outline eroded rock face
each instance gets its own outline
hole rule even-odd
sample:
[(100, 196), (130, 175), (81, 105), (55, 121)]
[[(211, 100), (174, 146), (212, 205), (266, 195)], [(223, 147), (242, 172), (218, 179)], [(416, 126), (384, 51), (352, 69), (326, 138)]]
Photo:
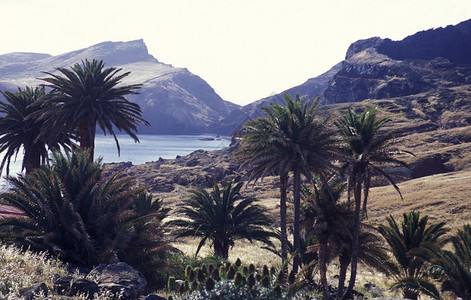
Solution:
[(120, 299), (136, 299), (141, 294), (142, 294), (147, 285), (147, 282), (143, 274), (137, 271), (124, 262), (107, 265), (102, 264), (93, 269), (86, 277), (86, 279), (94, 281), (102, 291), (106, 290), (116, 295), (120, 295)]

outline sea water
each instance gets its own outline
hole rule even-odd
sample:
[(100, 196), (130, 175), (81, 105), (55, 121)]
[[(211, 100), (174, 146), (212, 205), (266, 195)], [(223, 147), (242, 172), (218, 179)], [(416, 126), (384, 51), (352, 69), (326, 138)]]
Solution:
[[(130, 162), (135, 165), (142, 164), (147, 162), (156, 161), (160, 158), (169, 159), (189, 154), (194, 151), (199, 149), (208, 150), (217, 150), (229, 146), (231, 141), (230, 137), (222, 137), (211, 135), (138, 135), (140, 143), (137, 143), (127, 135), (121, 134), (117, 136), (120, 147), (120, 154), (118, 157), (118, 152), (114, 138), (110, 136), (97, 135), (95, 141), (95, 159), (100, 157), (104, 163), (121, 162)], [(23, 153), (21, 149), (16, 160), (12, 157), (10, 168), (10, 175), (14, 175), (21, 172), (21, 157)], [(0, 189), (4, 189), (4, 176), (7, 170), (3, 170), (0, 182)], [(0, 153), (0, 160), (4, 158)]]
[(199, 149), (208, 150), (217, 150), (229, 146), (231, 141), (229, 137), (223, 137), (207, 135), (138, 135), (140, 142), (136, 143), (132, 138), (126, 135), (117, 135), (120, 147), (120, 154), (118, 157), (118, 152), (114, 138), (109, 136), (97, 136), (95, 144), (95, 157), (102, 157), (104, 163), (119, 162), (125, 162), (130, 161), (135, 165), (153, 161), (157, 161), (160, 157), (166, 159), (174, 158), (178, 155), (181, 156), (189, 154), (194, 151)]

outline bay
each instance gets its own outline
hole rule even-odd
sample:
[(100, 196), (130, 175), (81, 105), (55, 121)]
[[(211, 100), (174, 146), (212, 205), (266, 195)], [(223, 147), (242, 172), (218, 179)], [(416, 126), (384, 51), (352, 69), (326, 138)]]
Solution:
[[(177, 155), (182, 156), (187, 155), (194, 151), (201, 149), (206, 150), (216, 150), (224, 148), (230, 145), (231, 137), (222, 137), (211, 135), (137, 135), (141, 143), (135, 143), (133, 139), (127, 135), (119, 134), (117, 136), (120, 146), (120, 154), (118, 157), (118, 151), (113, 136), (97, 135), (95, 141), (95, 159), (101, 157), (104, 163), (130, 162), (134, 165), (142, 164), (147, 162), (156, 161), (160, 158), (167, 159), (175, 158)], [(13, 157), (10, 167), (10, 175), (14, 175), (21, 172), (21, 165), (22, 163), (21, 156), (23, 152), (21, 149), (15, 162)], [(3, 189), (5, 183), (3, 177), (6, 173), (4, 169), (0, 181), (0, 189)], [(3, 153), (0, 158), (3, 159)]]
[(133, 139), (126, 135), (117, 135), (120, 146), (120, 155), (119, 157), (116, 145), (113, 136), (97, 136), (95, 144), (95, 157), (102, 157), (104, 163), (121, 162), (131, 162), (135, 165), (153, 161), (157, 161), (160, 157), (166, 159), (175, 158), (177, 155), (182, 156), (187, 155), (196, 150), (202, 149), (205, 150), (217, 150), (229, 146), (231, 141), (230, 137), (220, 137), (208, 135), (138, 135), (140, 143), (135, 143)]

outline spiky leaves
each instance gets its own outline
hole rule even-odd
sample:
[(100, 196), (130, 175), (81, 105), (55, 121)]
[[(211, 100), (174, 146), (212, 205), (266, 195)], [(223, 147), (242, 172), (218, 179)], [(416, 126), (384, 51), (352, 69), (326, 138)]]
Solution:
[(103, 61), (85, 59), (81, 64), (76, 64), (69, 69), (65, 68), (55, 68), (61, 74), (56, 74), (45, 72), (49, 77), (41, 79), (53, 90), (50, 95), (43, 104), (43, 109), (38, 118), (46, 121), (48, 135), (53, 137), (61, 134), (65, 131), (75, 133), (82, 149), (88, 149), (93, 160), (95, 134), (97, 125), (105, 134), (111, 134), (115, 139), (119, 154), (120, 149), (115, 130), (124, 131), (136, 141), (140, 141), (136, 134), (138, 124), (150, 125), (141, 117), (142, 113), (138, 104), (128, 101), (125, 96), (132, 94), (137, 94), (141, 84), (123, 85), (121, 81), (131, 73), (120, 73), (121, 69), (111, 68), (106, 68)]
[(388, 225), (382, 225), (377, 229), (386, 240), (394, 257), (394, 263), (389, 270), (396, 277), (396, 283), (394, 287), (403, 289), (405, 298), (416, 299), (418, 295), (417, 289), (411, 286), (404, 285), (405, 282), (411, 282), (416, 280), (418, 285), (425, 286), (425, 282), (429, 275), (426, 262), (428, 259), (414, 255), (414, 252), (419, 251), (426, 245), (434, 245), (440, 247), (444, 245), (446, 241), (444, 237), (446, 230), (444, 227), (445, 223), (428, 224), (428, 216), (421, 217), (419, 212), (412, 211), (403, 215), (403, 220), (400, 226), (392, 216), (387, 218)]
[(37, 88), (27, 87), (23, 89), (18, 88), (18, 91), (13, 93), (6, 91), (1, 93), (6, 98), (6, 102), (0, 102), (0, 113), (3, 115), (0, 118), (0, 152), (4, 152), (3, 160), (0, 166), (0, 175), (5, 167), (8, 176), (10, 164), (12, 156), (16, 158), (22, 147), (24, 152), (22, 168), (28, 173), (37, 168), (47, 159), (48, 153), (48, 148), (56, 149), (60, 146), (67, 147), (70, 145), (70, 139), (66, 137), (60, 140), (50, 140), (40, 137), (43, 123), (30, 117), (40, 108), (34, 104), (47, 95), (44, 88)]
[[(455, 235), (451, 236), (449, 240), (451, 243), (453, 251), (449, 249), (444, 249), (438, 245), (431, 243), (426, 243), (419, 249), (414, 250), (412, 254), (429, 262), (431, 272), (434, 278), (441, 282), (441, 292), (451, 292), (461, 299), (471, 299), (471, 225), (464, 225)], [(425, 294), (427, 291), (419, 287), (416, 289)]]
[(269, 245), (273, 245), (269, 239), (275, 235), (266, 228), (271, 225), (270, 219), (259, 205), (255, 204), (257, 200), (253, 197), (241, 197), (240, 190), (243, 184), (242, 182), (235, 185), (228, 183), (221, 192), (216, 182), (211, 192), (202, 189), (192, 190), (193, 195), (186, 203), (186, 205), (176, 210), (182, 218), (170, 221), (169, 225), (177, 227), (176, 232), (180, 237), (196, 236), (201, 238), (197, 248), (196, 255), (207, 241), (211, 240), (215, 255), (225, 258), (227, 258), (229, 250), (234, 244), (234, 240), (245, 239), (251, 242), (257, 240)]
[[(82, 265), (93, 266), (99, 263), (107, 263), (117, 259), (128, 260), (130, 253), (136, 253), (135, 245), (141, 245), (140, 249), (147, 251), (148, 257), (154, 257), (157, 250), (169, 244), (161, 233), (161, 221), (166, 212), (147, 198), (142, 199), (144, 191), (142, 188), (134, 188), (132, 179), (115, 172), (105, 178), (100, 162), (90, 162), (88, 152), (78, 153), (74, 152), (66, 156), (59, 153), (53, 153), (53, 157), (50, 165), (44, 165), (30, 174), (7, 178), (11, 186), (10, 191), (0, 196), (8, 204), (24, 211), (25, 217), (4, 218), (0, 220), (0, 226), (11, 226), (20, 232), (19, 241), (37, 250), (46, 250), (64, 260)], [(155, 236), (150, 233), (154, 231), (160, 235)], [(143, 211), (142, 205), (150, 209)], [(155, 238), (148, 240), (150, 234)], [(129, 262), (135, 262), (134, 257)], [(154, 239), (160, 237), (159, 242)]]
[(368, 107), (359, 116), (350, 108), (346, 111), (342, 112), (342, 116), (335, 122), (336, 127), (338, 128), (343, 141), (340, 151), (342, 159), (344, 162), (343, 170), (346, 175), (348, 183), (348, 197), (350, 200), (350, 194), (353, 190), (355, 204), (354, 209), (355, 213), (354, 234), (352, 253), (351, 278), (346, 292), (346, 296), (351, 296), (355, 282), (356, 275), (357, 271), (360, 224), (360, 216), (362, 212), (361, 206), (363, 201), (363, 212), (366, 216), (367, 200), (372, 177), (375, 173), (384, 178), (394, 187), (401, 197), (400, 191), (393, 178), (384, 167), (397, 165), (407, 167), (407, 164), (401, 160), (396, 158), (396, 155), (402, 153), (410, 153), (405, 151), (401, 151), (395, 148), (397, 131), (380, 131), (384, 124), (391, 119), (385, 118), (377, 118), (377, 111), (376, 107)]
[[(333, 168), (330, 162), (335, 152), (335, 142), (334, 135), (318, 117), (319, 100), (305, 101), (298, 95), (293, 99), (286, 93), (284, 106), (273, 103), (268, 107), (262, 108), (268, 116), (247, 122), (244, 126), (241, 136), (241, 145), (236, 155), (237, 159), (243, 166), (247, 166), (250, 171), (250, 179), (262, 178), (266, 175), (280, 175), (280, 189), (281, 195), (280, 206), (282, 250), (282, 258), (286, 258), (287, 245), (286, 238), (286, 191), (289, 171), (293, 173), (294, 219), (294, 251), (298, 252), (300, 247), (299, 223), (300, 219), (300, 196), (301, 174), (312, 180), (311, 172), (321, 176)], [(296, 273), (299, 263), (299, 255), (295, 255), (293, 263)]]

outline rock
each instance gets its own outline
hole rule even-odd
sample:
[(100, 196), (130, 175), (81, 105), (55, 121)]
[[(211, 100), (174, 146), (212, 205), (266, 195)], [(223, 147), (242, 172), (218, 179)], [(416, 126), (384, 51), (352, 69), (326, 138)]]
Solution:
[(93, 299), (94, 295), (99, 293), (99, 286), (94, 282), (90, 280), (84, 279), (74, 279), (71, 281), (69, 297), (70, 296), (77, 296), (82, 295), (86, 297), (88, 298), (86, 299)]
[(100, 289), (109, 291), (115, 295), (119, 295), (120, 299), (136, 299), (144, 290), (147, 285), (147, 282), (144, 276), (126, 263), (121, 262), (119, 263), (109, 265), (101, 264), (91, 271), (86, 277), (86, 279), (91, 280), (98, 284)]
[(139, 299), (143, 300), (164, 300), (168, 299), (154, 294), (150, 294), (148, 295), (144, 297), (144, 296)]
[(74, 278), (72, 276), (68, 276), (60, 277), (59, 275), (55, 274), (55, 278), (53, 280), (53, 291), (58, 294), (61, 295), (69, 295), (71, 283)]
[(48, 289), (45, 283), (39, 283), (29, 287), (21, 289), (20, 288), (19, 294), (20, 298), (26, 300), (32, 300), (36, 297), (40, 295), (47, 297), (48, 293)]

